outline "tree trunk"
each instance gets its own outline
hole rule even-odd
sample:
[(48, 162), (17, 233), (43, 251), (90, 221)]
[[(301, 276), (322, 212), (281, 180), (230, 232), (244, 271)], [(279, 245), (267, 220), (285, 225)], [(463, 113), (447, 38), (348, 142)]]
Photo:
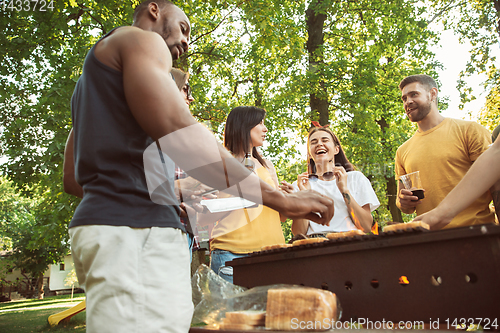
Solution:
[[(397, 184), (394, 177), (392, 176), (385, 176), (386, 182), (386, 192), (388, 197), (388, 201), (387, 208), (390, 212), (392, 217), (392, 221), (397, 222), (403, 222), (402, 217), (400, 209), (396, 205), (397, 188)], [(377, 120), (377, 123), (381, 129), (382, 133), (385, 134), (386, 130), (389, 126), (385, 118), (379, 119), (381, 120)], [(391, 149), (387, 145), (385, 139), (382, 143), (383, 149)]]
[(44, 295), (43, 286), (43, 273), (40, 273), (37, 278), (36, 283), (35, 297), (39, 299), (43, 299)]
[(387, 182), (386, 185), (386, 189), (388, 196), (388, 203), (387, 208), (388, 208), (390, 212), (392, 217), (392, 221), (397, 222), (403, 222), (402, 215), (400, 210), (396, 205), (397, 188), (397, 184), (395, 178), (390, 176), (389, 177), (385, 177)]
[(324, 38), (324, 34), (323, 30), (325, 21), (327, 17), (325, 13), (318, 13), (316, 9), (322, 2), (322, 0), (312, 0), (306, 12), (306, 21), (308, 34), (307, 49), (309, 56), (309, 71), (313, 79), (311, 83), (312, 87), (315, 87), (310, 92), (311, 121), (318, 119), (320, 124), (324, 125), (329, 123), (328, 96), (327, 98), (326, 87), (322, 70), (324, 63), (324, 54), (323, 50)]

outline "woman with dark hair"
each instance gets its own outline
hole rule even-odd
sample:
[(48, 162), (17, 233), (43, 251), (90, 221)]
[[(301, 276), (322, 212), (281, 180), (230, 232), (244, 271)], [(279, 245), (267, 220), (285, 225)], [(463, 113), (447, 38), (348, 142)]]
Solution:
[[(209, 214), (200, 214), (199, 221), (201, 225), (206, 224), (205, 219), (218, 221), (212, 232), (210, 244), (211, 254), (210, 267), (220, 276), (229, 282), (233, 281), (232, 266), (226, 266), (225, 263), (234, 259), (247, 256), (251, 252), (260, 251), (262, 247), (267, 245), (284, 244), (285, 241), (281, 227), (280, 214), (276, 211), (264, 206), (260, 205), (253, 208), (240, 209), (228, 212)], [(251, 106), (241, 106), (233, 109), (229, 114), (226, 122), (224, 136), (224, 146), (249, 169), (254, 171), (258, 176), (276, 189), (278, 185), (276, 172), (272, 163), (262, 157), (257, 148), (263, 145), (268, 130), (264, 124), (265, 110)], [(220, 193), (219, 199), (225, 194)]]
[(333, 232), (340, 232), (358, 229), (368, 233), (371, 229), (373, 221), (371, 213), (381, 205), (368, 179), (360, 172), (354, 170), (354, 166), (348, 160), (336, 135), (328, 128), (319, 126), (314, 127), (309, 131), (307, 144), (308, 150), (308, 172), (298, 175), (297, 180), (291, 185), (285, 182), (280, 187), (287, 192), (312, 189), (333, 199), (335, 206), (335, 213), (329, 225), (322, 225), (306, 220), (293, 220), (292, 231), (294, 235)]

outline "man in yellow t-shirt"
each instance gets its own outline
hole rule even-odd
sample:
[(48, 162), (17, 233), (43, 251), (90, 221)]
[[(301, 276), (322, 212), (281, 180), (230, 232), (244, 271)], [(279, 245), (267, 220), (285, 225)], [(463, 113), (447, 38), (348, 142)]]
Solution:
[[(435, 208), (460, 181), (474, 162), (488, 147), (491, 143), (490, 133), (483, 127), (475, 122), (443, 117), (439, 112), (437, 106), (438, 89), (436, 83), (430, 76), (421, 74), (409, 76), (402, 80), (399, 86), (401, 92), (405, 112), (410, 121), (417, 123), (418, 130), (411, 138), (398, 148), (395, 160), (395, 171), (397, 180), (402, 175), (419, 171), (423, 189), (425, 190), (425, 198), (420, 200), (398, 182), (398, 191), (397, 204), (403, 213), (410, 214), (415, 212), (420, 215)], [(494, 215), (488, 206), (492, 198), (490, 190), (482, 195), (467, 208), (454, 218), (445, 228), (449, 228), (494, 222)]]

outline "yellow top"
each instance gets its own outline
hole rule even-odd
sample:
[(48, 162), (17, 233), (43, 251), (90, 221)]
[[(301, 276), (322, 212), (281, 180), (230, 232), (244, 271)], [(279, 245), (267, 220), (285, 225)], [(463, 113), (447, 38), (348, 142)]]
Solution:
[[(241, 209), (233, 211), (227, 216), (217, 223), (212, 232), (212, 239), (209, 246), (211, 250), (217, 249), (229, 251), (235, 253), (250, 253), (256, 251), (260, 251), (263, 246), (278, 244), (285, 244), (284, 236), (281, 227), (280, 217), (278, 212), (260, 204), (258, 207), (245, 209)], [(276, 188), (268, 169), (265, 167), (261, 167), (256, 170), (257, 175), (267, 183)]]
[[(420, 171), (420, 176), (425, 197), (415, 209), (418, 216), (436, 207), (444, 198), (458, 183), (463, 177), (477, 158), (486, 150), (491, 142), (491, 135), (485, 128), (474, 122), (449, 118), (445, 118), (439, 125), (425, 132), (418, 132), (411, 138), (398, 148), (395, 161), (395, 171), (397, 179), (404, 174)], [(490, 223), (495, 221), (493, 212), (489, 209), (489, 203), (492, 199), (489, 190), (454, 218), (446, 228), (458, 227), (479, 224)]]

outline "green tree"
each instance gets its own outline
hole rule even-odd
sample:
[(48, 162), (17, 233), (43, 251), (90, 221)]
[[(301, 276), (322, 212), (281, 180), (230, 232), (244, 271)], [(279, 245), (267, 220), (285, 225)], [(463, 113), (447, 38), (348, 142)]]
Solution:
[[(296, 146), (297, 138), (302, 142), (311, 120), (319, 120), (321, 124), (332, 123), (336, 132), (340, 132), (349, 155), (356, 163), (372, 169), (379, 168), (387, 171), (369, 177), (380, 184), (377, 193), (390, 206), (391, 218), (382, 213), (384, 219), (401, 220), (399, 210), (394, 206), (396, 189), (391, 166), (396, 148), (409, 137), (413, 127), (404, 121), (399, 100), (397, 84), (405, 75), (423, 71), (432, 73), (437, 66), (432, 60), (432, 54), (427, 51), (427, 45), (438, 38), (427, 29), (427, 22), (420, 18), (424, 10), (413, 3), (402, 1), (293, 1), (257, 1), (228, 4), (227, 10), (236, 22), (223, 26), (219, 36), (207, 35), (195, 40), (196, 50), (207, 40), (210, 51), (199, 54), (194, 51), (189, 63), (195, 82), (213, 80), (213, 74), (217, 73), (216, 81), (220, 82), (221, 90), (215, 97), (218, 104), (221, 99), (225, 103), (208, 107), (201, 101), (194, 106), (194, 110), (217, 110), (218, 118), (212, 126), (220, 136), (222, 130), (220, 121), (233, 105), (249, 103), (264, 107), (268, 112), (269, 144), (264, 152), (276, 162), (279, 169), (285, 169), (290, 161), (301, 157)], [(226, 57), (212, 57), (225, 51)]]
[(493, 131), (496, 127), (500, 125), (500, 85), (491, 88), (490, 92), (487, 96), (485, 105), (482, 109), (479, 114), (479, 119), (478, 119), (480, 123), (491, 131)]
[(0, 177), (0, 228), (4, 246), (4, 250), (8, 250), (12, 253), (8, 258), (12, 268), (19, 269), (24, 277), (26, 286), (36, 294), (41, 297), (43, 294), (43, 275), (49, 265), (58, 262), (62, 257), (68, 251), (68, 247), (64, 237), (58, 237), (58, 241), (50, 240), (46, 238), (47, 234), (52, 236), (57, 235), (44, 222), (43, 214), (39, 213), (45, 202), (39, 195), (34, 195), (37, 199), (24, 197), (15, 185), (4, 177)]
[[(382, 203), (387, 209), (379, 209), (376, 220), (402, 221), (401, 213), (395, 205), (396, 185), (392, 166), (396, 148), (407, 139), (412, 131), (413, 126), (404, 119), (397, 86), (400, 80), (407, 75), (420, 72), (433, 73), (437, 64), (433, 63), (433, 54), (427, 51), (428, 45), (438, 38), (427, 29), (427, 22), (420, 18), (423, 10), (411, 2), (399, 1), (321, 1), (311, 2), (306, 14), (310, 41), (316, 48), (309, 48), (309, 59), (316, 57), (318, 65), (310, 63), (310, 68), (323, 67), (319, 85), (311, 84), (319, 90), (314, 92), (315, 104), (329, 105), (325, 112), (323, 107), (316, 108), (312, 102), (310, 108), (324, 111), (318, 111), (320, 123), (324, 124), (326, 119), (332, 123), (334, 131), (339, 134), (347, 153), (350, 158), (372, 182)], [(320, 82), (328, 82), (327, 88)], [(322, 102), (318, 103), (318, 96), (321, 96)]]
[[(439, 38), (430, 32), (424, 18), (427, 8), (414, 1), (392, 0), (316, 0), (312, 1), (270, 0), (189, 0), (177, 3), (186, 12), (192, 23), (192, 41), (190, 50), (174, 64), (192, 73), (191, 83), (196, 100), (191, 109), (196, 118), (209, 124), (216, 136), (221, 137), (224, 121), (229, 111), (237, 105), (256, 105), (267, 109), (268, 142), (263, 153), (273, 161), (279, 170), (286, 170), (302, 157), (297, 145), (302, 144), (311, 120), (329, 123), (340, 136), (349, 157), (371, 180), (384, 206), (378, 212), (377, 220), (402, 220), (399, 211), (394, 205), (395, 189), (392, 167), (395, 149), (410, 136), (414, 128), (404, 117), (399, 104), (398, 81), (406, 75), (421, 72), (432, 73), (439, 67), (428, 50), (428, 44)], [(44, 237), (56, 243), (66, 243), (65, 230), (78, 201), (62, 193), (62, 164), (64, 144), (71, 125), (70, 112), (70, 99), (86, 53), (99, 37), (118, 26), (131, 24), (133, 8), (140, 1), (112, 0), (73, 0), (66, 2), (54, 2), (54, 10), (45, 12), (21, 12), (7, 11), (0, 19), (0, 27), (4, 33), (0, 37), (1, 54), (0, 87), (1, 152), (10, 158), (2, 167), (4, 173), (17, 184), (28, 197), (37, 196), (37, 227), (44, 228)], [(286, 173), (291, 181), (301, 168), (291, 168)]]
[(16, 184), (23, 197), (32, 200), (28, 215), (13, 222), (8, 231), (13, 243), (14, 254), (12, 258), (26, 273), (28, 278), (37, 281), (37, 286), (41, 290), (42, 276), (48, 265), (57, 262), (68, 252), (67, 225), (79, 200), (62, 192), (62, 166), (64, 145), (71, 126), (70, 115), (70, 99), (76, 81), (80, 75), (83, 59), (91, 44), (95, 42), (100, 32), (108, 32), (112, 27), (125, 24), (124, 16), (131, 17), (133, 1), (100, 1), (99, 6), (94, 2), (54, 2), (54, 10), (38, 11), (4, 11), (0, 23), (3, 33), (0, 37), (2, 67), (0, 69), (0, 106), (3, 111), (0, 116), (1, 127), (0, 154), (8, 156), (8, 161), (2, 165), (2, 172)]

